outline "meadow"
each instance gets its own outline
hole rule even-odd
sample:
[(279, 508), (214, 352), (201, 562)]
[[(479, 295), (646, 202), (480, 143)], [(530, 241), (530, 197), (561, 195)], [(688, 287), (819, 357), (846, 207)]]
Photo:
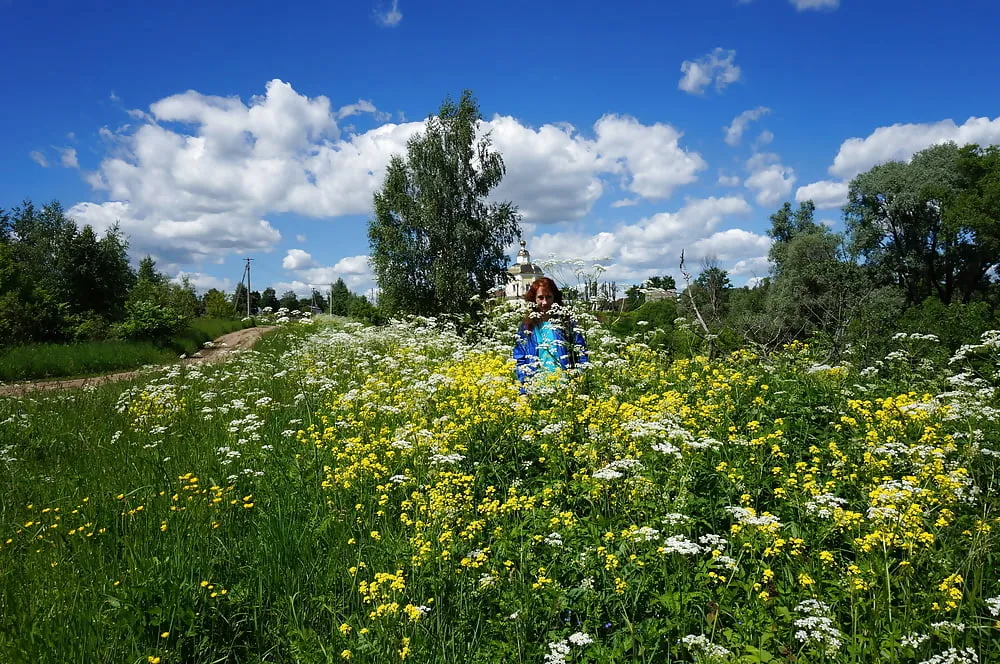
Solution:
[(671, 359), (646, 345), (641, 334), (622, 341), (584, 320), (591, 361), (584, 370), (539, 382), (520, 395), (509, 356), (516, 313), (471, 342), (438, 321), (418, 319), (379, 327), (290, 323), (226, 363), (152, 370), (129, 384), (0, 399), (0, 662), (541, 662), (989, 662), (1000, 652), (997, 481), (1000, 452), (1000, 331), (951, 355), (930, 335), (899, 335), (896, 351), (872, 366), (827, 365), (818, 349), (796, 343), (766, 358), (745, 350), (722, 357)]
[(75, 377), (135, 369), (146, 365), (171, 363), (182, 354), (191, 355), (198, 351), (203, 344), (225, 334), (254, 325), (250, 320), (234, 320), (201, 317), (192, 319), (166, 342), (113, 340), (95, 341), (82, 341), (74, 343), (41, 343), (21, 345), (0, 349), (0, 382), (8, 382), (63, 377)]

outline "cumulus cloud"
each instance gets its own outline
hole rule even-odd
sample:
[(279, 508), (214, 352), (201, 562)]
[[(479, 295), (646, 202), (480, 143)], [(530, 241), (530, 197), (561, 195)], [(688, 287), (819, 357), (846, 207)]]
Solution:
[(792, 189), (796, 179), (794, 170), (780, 163), (779, 157), (772, 153), (761, 153), (755, 155), (748, 160), (746, 166), (750, 174), (744, 181), (744, 186), (754, 192), (757, 204), (763, 206), (773, 206), (782, 201)]
[(660, 199), (669, 197), (677, 187), (694, 182), (699, 172), (708, 166), (699, 154), (686, 151), (679, 146), (681, 132), (666, 124), (643, 125), (629, 116), (605, 115), (594, 125), (597, 136), (597, 149), (605, 160), (611, 162), (613, 172), (623, 172), (626, 189), (648, 199)]
[(743, 179), (736, 175), (726, 175), (720, 171), (717, 181), (717, 184), (721, 186), (732, 187), (740, 185)]
[(625, 190), (651, 200), (667, 198), (679, 187), (696, 181), (698, 172), (706, 167), (704, 159), (697, 153), (680, 147), (681, 132), (664, 122), (645, 126), (632, 117), (606, 114), (593, 125), (594, 139), (583, 136), (567, 123), (550, 123), (536, 129), (525, 126), (510, 116), (496, 116), (484, 125), (483, 130), (489, 132), (507, 167), (507, 174), (495, 193), (496, 198), (512, 200), (518, 204), (525, 220), (532, 223), (545, 223), (576, 220), (586, 215), (606, 188), (601, 176), (618, 175)]
[[(298, 93), (287, 82), (271, 80), (263, 93), (245, 102), (238, 98), (206, 95), (193, 90), (160, 99), (146, 111), (130, 113), (130, 123), (114, 129), (100, 128), (106, 153), (96, 170), (81, 175), (107, 202), (82, 202), (70, 210), (79, 221), (103, 228), (118, 220), (130, 238), (133, 257), (148, 254), (180, 264), (222, 260), (227, 252), (270, 251), (281, 238), (267, 216), (284, 213), (324, 218), (371, 213), (372, 194), (381, 184), (391, 155), (405, 153), (407, 140), (425, 127), (424, 122), (379, 125), (362, 133), (346, 133), (337, 119), (376, 111), (373, 103), (364, 100), (337, 108), (325, 96), (309, 97)], [(644, 124), (631, 117), (609, 114), (598, 119), (587, 136), (565, 122), (529, 127), (509, 116), (496, 116), (483, 124), (480, 131), (489, 132), (507, 167), (507, 175), (494, 195), (518, 203), (528, 228), (535, 224), (579, 220), (614, 182), (634, 196), (626, 200), (667, 198), (684, 185), (694, 182), (706, 165), (702, 156), (681, 146), (682, 133), (667, 123)]]
[(393, 0), (391, 7), (387, 10), (375, 12), (375, 17), (378, 23), (385, 27), (394, 27), (400, 23), (403, 17), (402, 13), (399, 11), (398, 0)]
[(724, 219), (748, 214), (752, 210), (742, 197), (730, 196), (721, 198), (689, 199), (678, 211), (657, 213), (631, 224), (619, 224), (614, 230), (588, 234), (577, 231), (546, 233), (532, 238), (529, 244), (534, 259), (543, 263), (547, 257), (607, 262), (607, 277), (617, 279), (641, 279), (653, 273), (663, 273), (676, 267), (681, 250), (694, 251), (702, 255), (725, 255), (727, 260), (761, 253), (759, 236), (741, 231), (734, 233), (730, 231), (714, 232)]
[(29, 157), (37, 164), (44, 168), (48, 168), (49, 164), (44, 154), (37, 150), (29, 153)]
[(818, 209), (824, 209), (841, 207), (847, 203), (848, 189), (848, 183), (841, 181), (823, 180), (800, 187), (796, 190), (795, 198), (797, 202), (812, 200)]
[[(739, 228), (734, 228), (714, 233), (693, 243), (690, 254), (692, 258), (714, 256), (721, 262), (727, 262), (742, 257), (768, 251), (772, 242), (771, 238), (765, 235), (761, 235)], [(745, 264), (745, 260), (740, 262)]]
[(289, 249), (282, 262), (282, 267), (287, 270), (299, 270), (316, 267), (317, 264), (310, 254), (303, 250), (299, 249)]
[(293, 280), (289, 282), (282, 282), (281, 286), (286, 290), (291, 289), (300, 294), (308, 294), (313, 287), (321, 291), (339, 279), (343, 279), (345, 283), (351, 290), (360, 293), (375, 287), (375, 278), (369, 262), (369, 255), (357, 255), (343, 258), (332, 266), (320, 266), (309, 258), (309, 263), (301, 266), (290, 267), (288, 262), (283, 263), (283, 267), (293, 274)]
[(733, 119), (729, 126), (725, 128), (726, 135), (724, 140), (729, 145), (733, 146), (738, 145), (749, 123), (758, 120), (765, 115), (770, 113), (770, 109), (766, 107), (761, 106), (754, 109), (748, 110), (741, 113)]
[(851, 138), (843, 142), (828, 172), (832, 175), (848, 180), (880, 163), (893, 160), (907, 161), (917, 152), (930, 146), (952, 141), (960, 145), (971, 143), (990, 145), (1000, 143), (1000, 116), (991, 120), (986, 117), (971, 117), (963, 125), (957, 125), (950, 119), (932, 123), (908, 124), (896, 124), (886, 127), (879, 127), (866, 138)]
[(63, 167), (72, 168), (79, 168), (76, 149), (69, 147), (63, 147), (61, 148), (56, 148), (60, 155), (60, 162)]
[(739, 80), (741, 75), (740, 67), (734, 64), (736, 50), (726, 50), (718, 46), (710, 53), (696, 60), (686, 60), (682, 62), (681, 69), (683, 75), (678, 84), (679, 89), (690, 94), (703, 94), (706, 88), (714, 83), (715, 88), (719, 93), (730, 84)]
[[(755, 278), (758, 275), (767, 275), (771, 269), (771, 264), (767, 255), (762, 255), (736, 261), (729, 270), (730, 275), (739, 276), (753, 275)], [(768, 242), (767, 250), (771, 242), (770, 238), (765, 238)], [(752, 279), (748, 279), (748, 285), (751, 285)]]

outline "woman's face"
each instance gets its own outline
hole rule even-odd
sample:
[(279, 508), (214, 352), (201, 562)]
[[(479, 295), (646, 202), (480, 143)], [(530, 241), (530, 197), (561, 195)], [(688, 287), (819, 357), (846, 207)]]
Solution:
[(537, 312), (544, 314), (548, 312), (554, 302), (554, 295), (544, 284), (537, 289), (535, 296), (535, 304)]

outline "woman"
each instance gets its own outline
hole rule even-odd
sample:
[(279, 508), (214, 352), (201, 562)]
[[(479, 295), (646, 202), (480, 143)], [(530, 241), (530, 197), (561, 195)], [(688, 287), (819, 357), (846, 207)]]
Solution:
[(533, 304), (532, 310), (520, 325), (516, 342), (513, 351), (513, 357), (517, 363), (516, 370), (519, 380), (523, 383), (530, 377), (541, 371), (547, 373), (568, 369), (588, 363), (583, 336), (574, 326), (570, 318), (561, 311), (562, 295), (554, 281), (547, 277), (541, 277), (533, 282), (524, 296), (525, 300)]

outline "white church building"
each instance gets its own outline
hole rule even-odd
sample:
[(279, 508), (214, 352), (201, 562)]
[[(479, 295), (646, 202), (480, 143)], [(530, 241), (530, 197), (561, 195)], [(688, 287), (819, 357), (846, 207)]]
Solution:
[(521, 240), (515, 263), (508, 268), (509, 276), (505, 285), (502, 297), (507, 300), (522, 299), (532, 283), (540, 277), (545, 276), (540, 267), (531, 262), (530, 255), (526, 248), (526, 242)]

